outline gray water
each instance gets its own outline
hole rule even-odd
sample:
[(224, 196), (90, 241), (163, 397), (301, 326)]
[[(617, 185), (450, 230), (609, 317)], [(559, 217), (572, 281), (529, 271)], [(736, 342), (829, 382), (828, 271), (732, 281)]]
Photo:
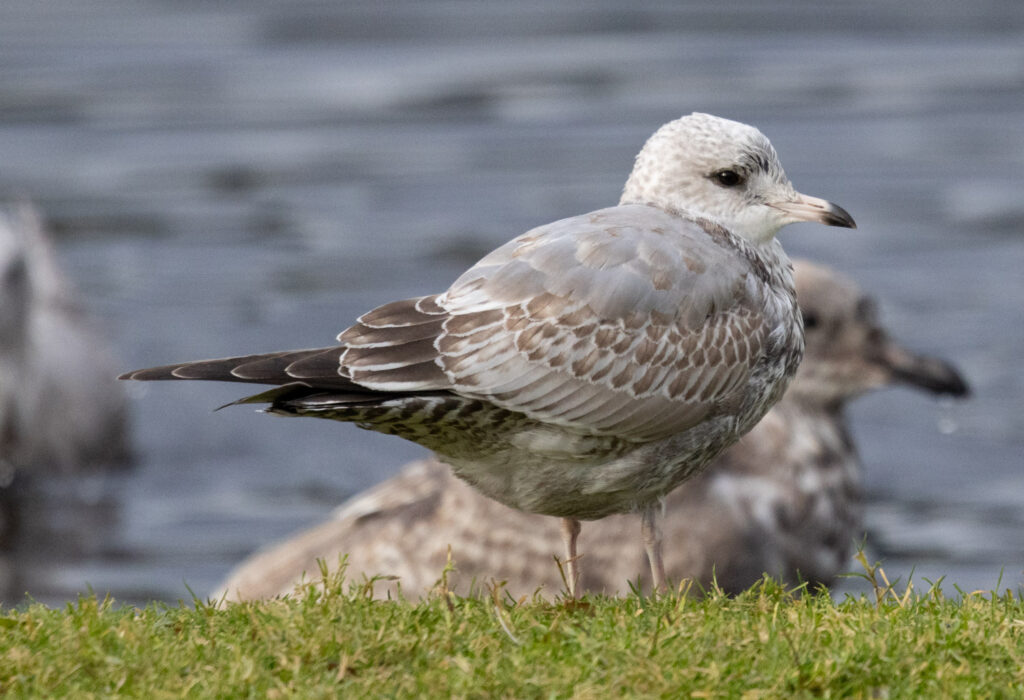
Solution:
[[(1018, 2), (633, 2), (406, 2), (366, 3), (91, 0), (61, 3), (7, 0), (0, 4), (0, 196), (30, 196), (48, 215), (64, 266), (107, 331), (126, 369), (187, 359), (327, 344), (362, 310), (396, 298), (438, 291), (485, 251), (535, 225), (615, 203), (638, 147), (661, 124), (691, 110), (707, 111), (755, 124), (770, 136), (798, 189), (843, 204), (859, 222), (856, 232), (795, 225), (781, 234), (788, 251), (827, 263), (851, 275), (880, 298), (887, 323), (906, 345), (951, 359), (962, 368), (975, 390), (969, 402), (945, 405), (911, 391), (893, 390), (858, 401), (850, 415), (867, 470), (869, 546), (891, 576), (938, 579), (967, 590), (1024, 584), (1024, 381), (1020, 368), (1024, 348), (1024, 5)], [(247, 552), (317, 521), (344, 498), (395, 473), (420, 448), (344, 425), (263, 417), (246, 408), (210, 410), (239, 396), (239, 386), (186, 384), (131, 385), (137, 467), (131, 473), (50, 482), (31, 500), (10, 603), (28, 593), (54, 604), (90, 587), (129, 603), (206, 593)]]

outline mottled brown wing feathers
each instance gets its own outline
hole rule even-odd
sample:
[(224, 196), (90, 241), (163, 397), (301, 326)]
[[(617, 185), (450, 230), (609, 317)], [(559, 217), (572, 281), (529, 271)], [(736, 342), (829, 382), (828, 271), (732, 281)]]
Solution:
[(382, 391), (449, 391), (487, 401), (545, 422), (645, 440), (680, 432), (701, 421), (746, 384), (772, 326), (759, 311), (758, 283), (742, 259), (694, 222), (648, 207), (617, 207), (542, 227), (506, 244), (465, 273), (444, 295), (397, 302), (371, 311), (338, 338), (349, 346), (342, 358), (343, 371), (360, 384)]
[(492, 252), (460, 277), (446, 293), (393, 302), (370, 311), (339, 336), (339, 347), (217, 360), (144, 370), (125, 376), (138, 379), (212, 379), (283, 384), (299, 381), (312, 387), (358, 392), (450, 392), (492, 403), (540, 421), (591, 432), (647, 441), (684, 431), (736, 399), (780, 326), (780, 319), (765, 316), (765, 284), (726, 232), (653, 207), (629, 204), (554, 223), (531, 231)]
[(460, 278), (440, 301), (453, 314), (444, 327), (459, 329), (438, 338), (441, 359), (458, 393), (490, 398), (500, 405), (546, 421), (645, 440), (680, 432), (703, 420), (745, 386), (776, 321), (763, 317), (763, 286), (744, 259), (698, 224), (650, 207), (632, 206), (599, 211), (529, 233), (494, 252)]

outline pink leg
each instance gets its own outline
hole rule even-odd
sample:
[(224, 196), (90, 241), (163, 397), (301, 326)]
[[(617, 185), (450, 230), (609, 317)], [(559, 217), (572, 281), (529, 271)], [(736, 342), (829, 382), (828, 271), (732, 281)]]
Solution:
[(561, 518), (561, 530), (566, 553), (565, 572), (568, 583), (570, 596), (574, 599), (579, 596), (579, 571), (576, 541), (581, 529), (580, 521), (572, 518)]
[(658, 521), (659, 511), (663, 509), (663, 503), (659, 500), (644, 507), (642, 513), (642, 536), (644, 545), (651, 567), (653, 590), (660, 592), (666, 590), (666, 577), (662, 555), (662, 533)]

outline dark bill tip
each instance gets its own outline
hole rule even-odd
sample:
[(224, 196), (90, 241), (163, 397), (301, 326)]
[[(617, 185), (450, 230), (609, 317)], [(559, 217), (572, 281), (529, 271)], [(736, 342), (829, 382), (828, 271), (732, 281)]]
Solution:
[(827, 225), (855, 229), (857, 228), (856, 223), (850, 214), (843, 208), (833, 203), (829, 203), (822, 215), (822, 222)]
[(769, 204), (788, 214), (788, 223), (800, 221), (816, 222), (832, 226), (844, 227), (854, 229), (856, 224), (853, 218), (845, 209), (827, 200), (798, 193), (795, 193), (793, 197), (784, 201)]
[(941, 359), (923, 356), (915, 356), (907, 362), (896, 364), (892, 367), (893, 376), (896, 380), (906, 384), (916, 386), (936, 394), (945, 395), (961, 398), (970, 396), (970, 388), (966, 381), (953, 365)]

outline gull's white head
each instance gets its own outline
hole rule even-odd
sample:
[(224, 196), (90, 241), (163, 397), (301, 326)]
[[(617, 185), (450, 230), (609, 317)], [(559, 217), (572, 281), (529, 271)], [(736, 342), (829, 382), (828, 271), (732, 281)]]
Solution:
[(852, 217), (840, 207), (824, 200), (798, 193), (789, 181), (769, 140), (755, 127), (706, 114), (694, 113), (664, 125), (648, 140), (637, 157), (634, 168), (625, 186), (620, 203), (645, 203), (707, 217), (755, 244), (769, 241), (783, 225), (800, 221), (816, 221), (827, 225), (856, 228)]

